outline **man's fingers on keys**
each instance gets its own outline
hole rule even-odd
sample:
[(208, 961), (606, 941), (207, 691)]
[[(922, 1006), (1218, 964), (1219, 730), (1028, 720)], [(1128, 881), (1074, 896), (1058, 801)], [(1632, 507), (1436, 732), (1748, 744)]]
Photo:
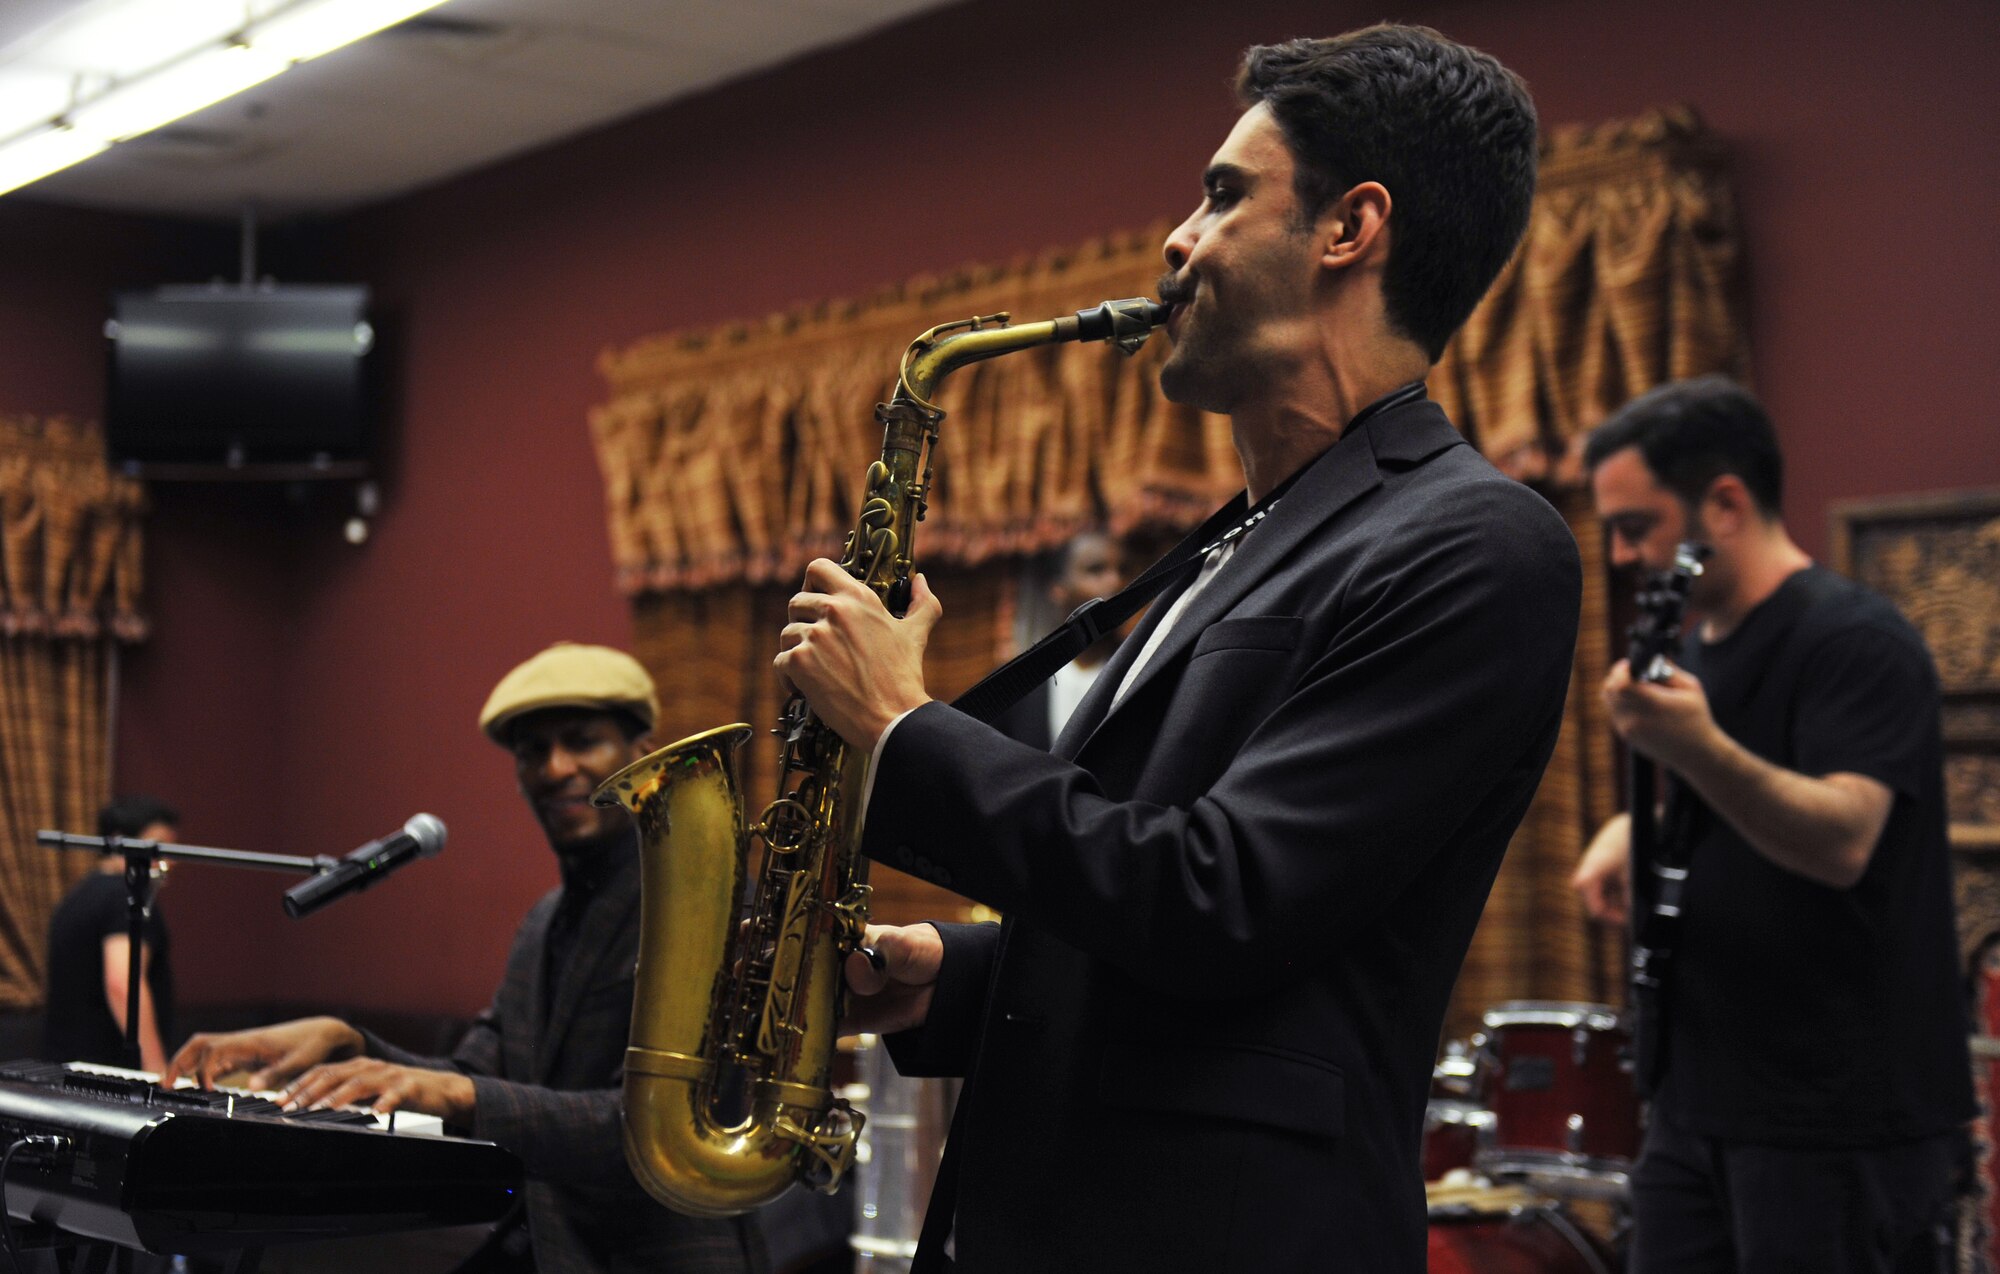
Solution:
[[(309, 1057), (304, 1049), (295, 1049), (277, 1057), (251, 1075), (251, 1088), (261, 1091), (273, 1089), (290, 1077), (305, 1069)], [(266, 1059), (246, 1058), (243, 1063), (247, 1065)]]
[(305, 1109), (313, 1107), (338, 1080), (339, 1076), (335, 1074), (336, 1064), (313, 1066), (297, 1076), (282, 1092), (282, 1105), (288, 1109)]

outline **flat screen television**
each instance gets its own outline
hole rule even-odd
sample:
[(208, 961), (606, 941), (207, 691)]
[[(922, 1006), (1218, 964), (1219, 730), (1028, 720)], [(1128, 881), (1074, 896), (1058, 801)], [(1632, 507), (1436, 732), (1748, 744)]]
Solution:
[(360, 459), (367, 441), (367, 360), (375, 339), (367, 318), (368, 289), (353, 285), (293, 285), (256, 287), (174, 286), (116, 294), (106, 331), (111, 356), (106, 431), (113, 462), (233, 465), (290, 464)]

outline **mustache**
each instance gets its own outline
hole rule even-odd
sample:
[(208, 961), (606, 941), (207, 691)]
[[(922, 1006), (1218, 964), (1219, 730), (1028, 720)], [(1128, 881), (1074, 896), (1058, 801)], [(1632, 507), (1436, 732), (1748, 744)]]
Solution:
[(1161, 304), (1169, 306), (1191, 302), (1194, 297), (1197, 281), (1193, 274), (1179, 275), (1170, 272), (1162, 275), (1156, 283), (1157, 295)]

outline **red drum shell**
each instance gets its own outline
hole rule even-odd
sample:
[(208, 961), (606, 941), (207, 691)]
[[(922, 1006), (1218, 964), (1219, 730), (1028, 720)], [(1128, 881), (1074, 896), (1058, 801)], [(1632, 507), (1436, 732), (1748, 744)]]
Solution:
[(1576, 1169), (1623, 1170), (1637, 1159), (1641, 1138), (1640, 1103), (1630, 1075), (1630, 1032), (1608, 1006), (1563, 1002), (1518, 1002), (1499, 1006), (1485, 1014), (1490, 1070), (1488, 1101), (1495, 1120), (1491, 1149), (1480, 1154), (1479, 1165), (1500, 1170), (1524, 1161), (1553, 1163)]
[(1470, 1102), (1434, 1100), (1427, 1105), (1422, 1148), (1423, 1169), (1425, 1181), (1439, 1181), (1454, 1169), (1471, 1169), (1485, 1139), (1490, 1136), (1493, 1119), (1491, 1112)]

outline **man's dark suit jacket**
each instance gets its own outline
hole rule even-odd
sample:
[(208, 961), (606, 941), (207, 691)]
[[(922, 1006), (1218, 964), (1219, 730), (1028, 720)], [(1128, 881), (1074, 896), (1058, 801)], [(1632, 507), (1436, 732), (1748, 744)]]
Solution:
[(1173, 598), (1165, 596), (1107, 667), (1049, 756), (937, 703), (905, 716), (883, 747), (863, 847), (874, 858), (1004, 911), (1006, 926), (945, 926), (945, 960), (927, 1025), (890, 1042), (905, 1074), (970, 1074), (955, 1202), (955, 1249), (960, 1271), (1423, 1271), (1427, 1225), (1418, 1150), (1428, 1082), (1449, 992), (1510, 836), (1525, 812), (1556, 738), (1570, 676), (1580, 594), (1579, 554), (1564, 522), (1538, 495), (1500, 475), (1458, 437), (1438, 407), (1421, 401), (1375, 414), (1315, 462), (1188, 607), (1115, 710), (1109, 700)]
[(994, 719), (993, 727), (1012, 739), (1042, 750), (1048, 750), (1053, 744), (1050, 728), (1049, 683), (1045, 681), (1039, 683), (1024, 697)]
[(419, 1057), (367, 1034), (368, 1053), (398, 1063), (459, 1070), (472, 1077), (477, 1100), (471, 1135), (497, 1143), (522, 1157), (528, 1176), (525, 1205), (536, 1266), (543, 1274), (684, 1274), (739, 1274), (764, 1268), (762, 1244), (751, 1218), (699, 1219), (672, 1213), (641, 1191), (626, 1165), (622, 1145), (622, 1065), (630, 1027), (639, 927), (639, 872), (636, 852), (607, 879), (580, 916), (570, 956), (551, 993), (545, 986), (545, 946), (563, 890), (553, 890), (536, 903), (517, 930), (501, 985), (450, 1059)]

